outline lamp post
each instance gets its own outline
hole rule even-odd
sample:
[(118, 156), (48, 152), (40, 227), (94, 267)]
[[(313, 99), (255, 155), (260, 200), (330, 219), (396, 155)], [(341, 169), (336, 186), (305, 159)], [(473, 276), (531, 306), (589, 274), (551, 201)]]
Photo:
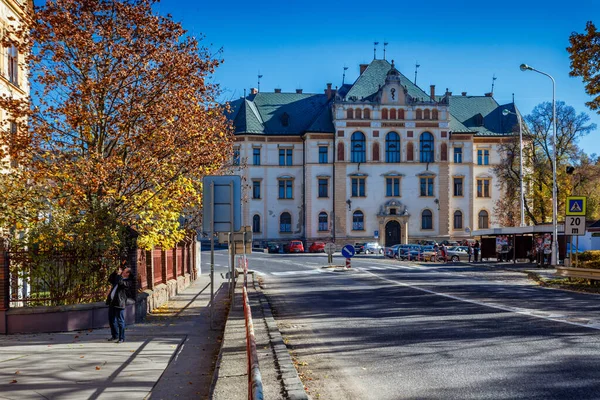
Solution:
[(512, 114), (516, 116), (518, 120), (519, 128), (520, 150), (520, 212), (520, 226), (522, 227), (526, 226), (525, 221), (524, 196), (523, 168), (523, 147), (522, 126), (522, 122), (521, 117), (518, 113), (512, 112), (505, 108), (502, 113), (505, 116)]
[(552, 195), (553, 209), (553, 233), (551, 261), (552, 266), (558, 265), (557, 242), (558, 238), (557, 217), (557, 198), (556, 165), (557, 150), (556, 139), (556, 115), (555, 92), (555, 81), (552, 76), (544, 72), (538, 70), (526, 64), (521, 64), (520, 67), (521, 71), (525, 71), (530, 70), (546, 76), (552, 80), (552, 104), (553, 110), (552, 114), (553, 144), (552, 167), (553, 171), (553, 191)]

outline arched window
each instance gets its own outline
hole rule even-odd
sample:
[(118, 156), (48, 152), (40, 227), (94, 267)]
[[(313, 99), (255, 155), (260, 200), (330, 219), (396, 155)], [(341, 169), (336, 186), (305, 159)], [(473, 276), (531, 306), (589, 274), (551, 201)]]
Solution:
[(347, 111), (347, 119), (354, 119), (354, 115), (352, 107), (351, 109), (350, 107)]
[(328, 216), (326, 212), (320, 212), (318, 216), (318, 231), (322, 232), (324, 231), (328, 231)]
[(395, 120), (397, 118), (397, 114), (396, 109), (391, 109), (390, 112), (390, 120)]
[(358, 108), (356, 109), (355, 110), (355, 119), (362, 119), (362, 110)]
[(407, 149), (406, 160), (409, 161), (414, 161), (414, 146), (412, 142), (409, 142), (406, 147)]
[(422, 111), (421, 109), (417, 109), (416, 112), (416, 117), (415, 119), (419, 120), (423, 119), (422, 116)]
[(391, 163), (400, 163), (400, 136), (395, 132), (389, 132), (386, 136), (386, 162)]
[(487, 211), (483, 210), (481, 210), (478, 215), (478, 221), (479, 229), (488, 229), (489, 227), (489, 216)]
[(424, 112), (424, 117), (422, 117), (426, 120), (429, 120), (430, 118), (430, 111), (429, 109), (425, 109)]
[(446, 143), (442, 143), (441, 146), (441, 161), (447, 161), (448, 157), (447, 154), (448, 152), (447, 145)]
[(455, 230), (462, 229), (463, 227), (463, 215), (461, 211), (455, 211), (454, 216), (454, 228)]
[(283, 212), (280, 216), (280, 232), (291, 232), (291, 217), (290, 213), (286, 212)]
[(256, 213), (253, 217), (252, 228), (252, 232), (257, 233), (261, 232), (260, 216), (257, 214)]
[(379, 143), (375, 142), (374, 144), (373, 142), (372, 153), (372, 160), (375, 161), (379, 161), (380, 153)]
[(366, 146), (365, 135), (361, 132), (357, 132), (352, 133), (351, 140), (351, 162), (355, 163), (359, 163), (366, 162)]
[(381, 118), (385, 120), (389, 119), (388, 118), (388, 109), (384, 108), (383, 108), (381, 112)]
[(398, 111), (398, 115), (397, 119), (402, 120), (406, 119), (405, 118), (405, 114), (404, 109), (399, 109)]
[(425, 163), (429, 163), (434, 161), (434, 139), (432, 134), (428, 132), (423, 132), (420, 137), (420, 162)]
[(429, 230), (433, 229), (432, 212), (429, 210), (424, 210), (422, 213), (422, 218), (421, 229), (425, 230)]
[(364, 215), (362, 211), (355, 211), (353, 214), (353, 230), (364, 230)]
[(370, 113), (370, 109), (364, 109), (364, 119), (369, 119), (371, 118)]
[(437, 109), (433, 109), (432, 112), (432, 120), (438, 120), (439, 116), (438, 115), (438, 111)]
[(337, 157), (338, 161), (344, 161), (345, 157), (344, 158), (345, 153), (344, 144), (343, 142), (339, 142), (338, 144), (337, 151)]

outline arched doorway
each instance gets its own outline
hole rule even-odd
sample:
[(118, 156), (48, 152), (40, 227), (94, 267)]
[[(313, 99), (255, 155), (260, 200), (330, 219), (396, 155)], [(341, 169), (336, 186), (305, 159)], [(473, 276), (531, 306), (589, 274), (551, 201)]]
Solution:
[(385, 226), (385, 246), (388, 247), (401, 243), (401, 230), (399, 222), (395, 221), (389, 221)]

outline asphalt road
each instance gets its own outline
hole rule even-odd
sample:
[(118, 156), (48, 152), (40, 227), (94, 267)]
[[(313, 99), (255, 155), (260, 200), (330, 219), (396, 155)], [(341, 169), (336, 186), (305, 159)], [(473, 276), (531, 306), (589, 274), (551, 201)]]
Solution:
[[(262, 275), (281, 331), (298, 362), (306, 385), (313, 399), (600, 399), (600, 304), (598, 296), (543, 288), (533, 285), (522, 274), (494, 273), (461, 266), (421, 265), (371, 257), (355, 258), (351, 271), (337, 272), (322, 268), (328, 259), (322, 255), (255, 254), (249, 256), (249, 266)], [(221, 249), (216, 256), (216, 273), (226, 272), (227, 256)], [(335, 264), (343, 265), (343, 258), (336, 257)], [(209, 259), (204, 253), (203, 264)]]

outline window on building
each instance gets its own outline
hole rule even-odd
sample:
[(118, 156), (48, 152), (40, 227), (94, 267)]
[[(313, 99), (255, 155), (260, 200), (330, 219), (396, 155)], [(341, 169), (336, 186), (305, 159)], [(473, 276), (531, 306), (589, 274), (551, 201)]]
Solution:
[(324, 231), (328, 231), (328, 216), (326, 212), (320, 212), (318, 216), (318, 231), (322, 232)]
[(253, 199), (260, 199), (261, 197), (261, 181), (256, 180), (254, 181), (253, 182), (253, 192), (252, 190), (253, 195)]
[(462, 163), (463, 157), (463, 152), (461, 147), (454, 147), (454, 163)]
[(365, 186), (365, 181), (366, 179), (362, 177), (351, 178), (351, 185), (352, 197), (365, 197), (366, 195)]
[(18, 51), (17, 47), (13, 45), (8, 50), (7, 63), (8, 71), (8, 78), (11, 83), (17, 86), (19, 85), (18, 74), (19, 69), (18, 62)]
[(386, 179), (386, 196), (391, 197), (399, 197), (400, 195), (400, 177), (389, 177), (387, 178)]
[(425, 109), (424, 112), (424, 117), (422, 117), (426, 120), (427, 120), (431, 119), (430, 115), (430, 111), (429, 109)]
[(344, 161), (345, 159), (345, 149), (344, 144), (343, 142), (339, 142), (337, 148), (337, 157), (338, 161)]
[(489, 198), (490, 196), (490, 180), (489, 178), (486, 178), (482, 179), (477, 179), (477, 197), (484, 198)]
[(354, 132), (351, 137), (351, 162), (356, 163), (361, 163), (366, 162), (366, 146), (365, 135), (361, 132)]
[(488, 229), (489, 227), (489, 216), (487, 211), (483, 210), (481, 210), (478, 215), (478, 221), (479, 229)]
[(433, 109), (432, 112), (432, 120), (438, 120), (438, 111), (437, 109)]
[(428, 132), (423, 132), (420, 137), (420, 162), (425, 163), (430, 163), (434, 161), (434, 139), (432, 134)]
[(293, 197), (293, 179), (280, 179), (279, 182), (279, 199), (292, 199)]
[(489, 150), (487, 149), (478, 149), (477, 152), (477, 164), (480, 165), (489, 165)]
[(286, 212), (283, 212), (280, 216), (280, 232), (291, 232), (291, 217), (290, 213)]
[(463, 215), (461, 211), (455, 211), (454, 216), (454, 228), (455, 230), (464, 228), (463, 227)]
[(389, 132), (386, 136), (386, 162), (391, 163), (400, 163), (400, 136), (395, 132)]
[(257, 165), (261, 165), (261, 149), (259, 148), (253, 148), (253, 164), (259, 166)]
[(461, 177), (455, 177), (453, 186), (454, 188), (454, 196), (463, 196), (463, 178)]
[(353, 230), (364, 230), (364, 215), (362, 211), (355, 211), (353, 214)]
[(380, 151), (379, 144), (376, 142), (374, 142), (372, 148), (372, 161), (379, 161)]
[(350, 107), (347, 111), (347, 119), (354, 119), (354, 115), (352, 107), (351, 109)]
[(382, 117), (380, 117), (384, 120), (387, 120), (388, 118), (388, 109), (384, 108), (385, 109), (382, 109), (381, 113)]
[(240, 164), (240, 149), (238, 148), (234, 148), (233, 155), (233, 165), (235, 166), (239, 166)]
[(291, 166), (293, 162), (293, 149), (289, 148), (290, 149), (279, 149), (279, 165), (282, 166)]
[(397, 118), (397, 113), (396, 109), (390, 109), (390, 120), (396, 120)]
[(414, 161), (414, 146), (412, 142), (410, 142), (407, 144), (406, 151), (406, 160), (409, 161)]
[(421, 109), (417, 109), (416, 112), (416, 118), (414, 119), (421, 120), (423, 119), (422, 115), (422, 111)]
[(398, 112), (398, 119), (400, 120), (404, 120), (405, 118), (405, 113), (404, 109), (399, 109)]
[(448, 161), (448, 150), (446, 142), (441, 144), (441, 149), (440, 160), (443, 161)]
[(434, 177), (421, 177), (420, 180), (420, 196), (425, 197), (430, 197), (434, 196), (433, 185), (434, 181)]
[(421, 229), (425, 230), (429, 230), (433, 229), (432, 212), (429, 210), (424, 210), (422, 213)]
[(355, 110), (355, 119), (362, 119), (362, 110), (358, 108), (356, 109)]
[(328, 163), (328, 147), (326, 146), (319, 146), (319, 162), (320, 164), (324, 164)]
[(370, 110), (368, 109), (364, 109), (364, 119), (369, 119), (371, 118), (370, 114)]
[(252, 230), (253, 233), (257, 233), (261, 232), (260, 216), (257, 214), (253, 215)]
[(320, 198), (324, 198), (328, 197), (328, 179), (320, 178), (318, 180), (318, 197)]

